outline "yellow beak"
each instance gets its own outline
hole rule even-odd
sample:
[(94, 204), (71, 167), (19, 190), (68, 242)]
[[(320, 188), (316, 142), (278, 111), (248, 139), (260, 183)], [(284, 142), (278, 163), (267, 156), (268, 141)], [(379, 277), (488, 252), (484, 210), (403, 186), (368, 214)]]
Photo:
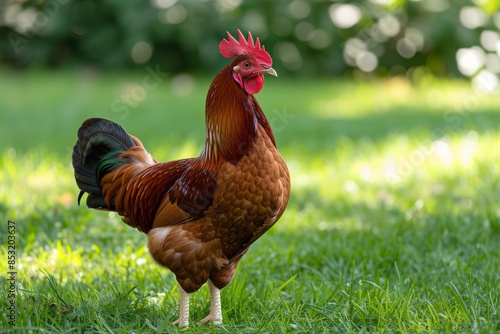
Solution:
[(264, 69), (259, 72), (262, 74), (269, 74), (273, 76), (278, 77), (278, 75), (276, 71), (271, 67), (267, 68), (262, 68)]

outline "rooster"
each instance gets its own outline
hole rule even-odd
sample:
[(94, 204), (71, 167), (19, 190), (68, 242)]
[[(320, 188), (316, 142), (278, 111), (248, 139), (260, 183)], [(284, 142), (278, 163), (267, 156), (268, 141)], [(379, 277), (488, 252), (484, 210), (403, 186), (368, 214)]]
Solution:
[(86, 203), (89, 208), (116, 211), (125, 223), (147, 234), (147, 245), (153, 259), (173, 272), (179, 285), (180, 297), (180, 315), (173, 324), (183, 327), (189, 326), (189, 295), (208, 282), (210, 294), (210, 314), (201, 321), (205, 323), (222, 324), (222, 314), (220, 290), (230, 283), (240, 260), (252, 244), (275, 224), (286, 208), (290, 193), (290, 179), (287, 167), (277, 150), (274, 136), (269, 123), (254, 96), (263, 88), (264, 74), (277, 75), (270, 56), (257, 38), (255, 42), (249, 31), (247, 40), (238, 29), (238, 41), (229, 32), (219, 45), (219, 51), (224, 58), (235, 58), (218, 73), (209, 88), (206, 101), (206, 137), (204, 147), (198, 157), (161, 163), (157, 162), (146, 150), (138, 138), (128, 134), (121, 126), (109, 120), (94, 118), (86, 120), (78, 131), (78, 139), (73, 151), (72, 158), (76, 182), (81, 191), (78, 200), (79, 204), (84, 193), (89, 193)]

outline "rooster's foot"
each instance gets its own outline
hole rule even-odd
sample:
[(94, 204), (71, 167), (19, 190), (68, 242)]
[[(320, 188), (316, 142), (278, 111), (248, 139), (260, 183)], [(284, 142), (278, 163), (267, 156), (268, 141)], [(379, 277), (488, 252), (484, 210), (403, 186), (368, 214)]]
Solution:
[(214, 315), (210, 314), (202, 320), (203, 323), (207, 325), (208, 325), (212, 323), (215, 325), (222, 325), (222, 317), (217, 317)]
[(210, 314), (202, 320), (203, 323), (208, 324), (212, 323), (215, 325), (222, 325), (222, 314), (221, 305), (220, 290), (209, 280), (208, 282), (210, 294), (211, 302), (210, 310)]
[(179, 327), (184, 328), (189, 326), (189, 294), (183, 290), (183, 289), (179, 284), (180, 300), (180, 310), (179, 319), (178, 319), (172, 323), (174, 325)]
[(186, 320), (188, 319), (185, 319), (181, 321), (181, 319), (177, 319), (176, 321), (172, 322), (172, 325), (177, 326), (181, 328), (187, 328), (189, 325), (188, 321)]

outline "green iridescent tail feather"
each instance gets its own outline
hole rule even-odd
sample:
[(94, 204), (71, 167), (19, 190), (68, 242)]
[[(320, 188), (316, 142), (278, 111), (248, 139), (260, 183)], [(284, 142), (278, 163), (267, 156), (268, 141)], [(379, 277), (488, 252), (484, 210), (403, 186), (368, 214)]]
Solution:
[(100, 181), (105, 174), (114, 170), (128, 163), (128, 160), (119, 158), (120, 154), (126, 151), (131, 147), (137, 145), (122, 127), (115, 123), (105, 119), (93, 118), (87, 120), (83, 123), (78, 131), (78, 140), (73, 150), (72, 161), (75, 172), (75, 177), (77, 184), (81, 191), (78, 198), (78, 205), (84, 193), (89, 194), (86, 201), (88, 208), (115, 209), (112, 207), (108, 207), (103, 198), (100, 187)]

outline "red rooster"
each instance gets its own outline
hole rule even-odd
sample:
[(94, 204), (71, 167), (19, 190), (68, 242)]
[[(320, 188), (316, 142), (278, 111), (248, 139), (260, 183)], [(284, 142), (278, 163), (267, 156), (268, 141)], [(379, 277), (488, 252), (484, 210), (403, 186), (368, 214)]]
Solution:
[(211, 301), (210, 313), (202, 322), (222, 324), (220, 290), (230, 283), (240, 260), (254, 242), (274, 225), (285, 210), (290, 195), (290, 181), (287, 166), (278, 152), (271, 127), (254, 96), (263, 88), (263, 73), (277, 76), (270, 56), (257, 38), (255, 44), (250, 31), (247, 40), (238, 29), (239, 41), (230, 35), (219, 44), (219, 51), (225, 58), (236, 58), (221, 70), (210, 85), (206, 101), (206, 140), (200, 155), (195, 158), (159, 163), (147, 152), (140, 141), (114, 122), (102, 119), (87, 119), (80, 128), (72, 157), (77, 185), (81, 190), (78, 202), (84, 193), (89, 193), (86, 203), (89, 208), (117, 211), (125, 223), (147, 234), (149, 252), (156, 261), (173, 272), (179, 284), (180, 296), (180, 316), (174, 324), (184, 327), (189, 325), (189, 295), (208, 281)]

